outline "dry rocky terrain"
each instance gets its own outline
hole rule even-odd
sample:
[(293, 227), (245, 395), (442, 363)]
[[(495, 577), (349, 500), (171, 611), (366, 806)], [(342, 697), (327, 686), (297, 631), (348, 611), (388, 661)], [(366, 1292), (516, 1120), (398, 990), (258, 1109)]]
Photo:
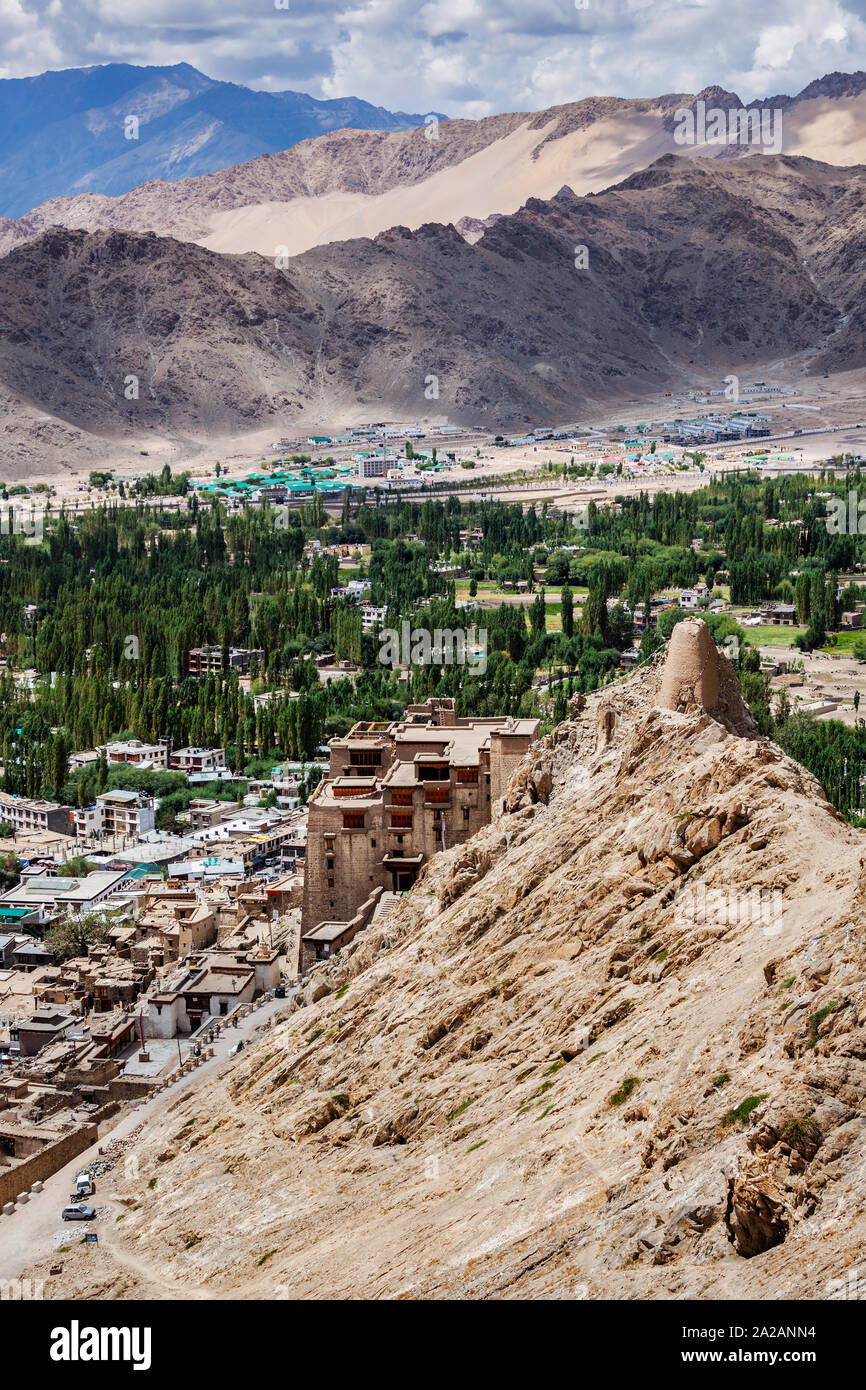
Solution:
[[(682, 160), (670, 155), (601, 194), (582, 198), (567, 189), (495, 220), (472, 245), (452, 226), (395, 227), (375, 237), (319, 247), (280, 266), (258, 255), (228, 256), (155, 234), (51, 230), (0, 260), (0, 391), (8, 404), (0, 461), (19, 468), (38, 446), (41, 465), (69, 457), (70, 441), (166, 439), (193, 442), (273, 425), (282, 433), (306, 422), (428, 415), (491, 426), (561, 419), (692, 378), (695, 369), (725, 374), (785, 358), (804, 371), (855, 369), (866, 364), (866, 325), (863, 308), (865, 168), (835, 169), (806, 159), (755, 155), (741, 161)], [(434, 377), (438, 393), (432, 407), (426, 386)], [(126, 394), (130, 377), (136, 377), (138, 395)]]
[[(145, 231), (197, 241), (216, 251), (273, 255), (281, 245), (294, 255), (324, 242), (374, 235), (396, 224), (416, 229), (428, 221), (483, 220), (492, 214), (515, 212), (529, 197), (550, 198), (565, 183), (581, 194), (598, 191), (668, 154), (721, 156), (727, 161), (750, 153), (748, 147), (705, 145), (697, 149), (675, 142), (675, 112), (703, 100), (707, 110), (741, 108), (740, 97), (717, 86), (696, 94), (671, 94), (650, 98), (593, 97), (536, 112), (506, 113), (474, 121), (456, 119), (408, 131), (339, 129), (217, 172), (171, 181), (150, 179), (117, 198), (91, 193), (52, 198), (18, 218), (0, 218), (0, 254), (60, 223), (73, 229)], [(794, 97), (779, 95), (749, 104), (781, 112), (781, 151), (843, 166), (866, 162), (866, 73), (825, 75)]]
[(593, 697), (574, 697), (569, 718), (529, 752), (488, 829), (430, 862), (415, 888), (332, 962), (315, 968), (298, 1005), (218, 1077), (176, 1105), (137, 1145), (138, 1176), (112, 1175), (111, 1213), (97, 1254), (72, 1249), (49, 1290), (60, 1297), (826, 1298), (859, 1257), (866, 1188), (865, 842), (828, 804), (813, 776), (757, 735), (730, 668), (696, 618), (677, 626), (665, 659)]

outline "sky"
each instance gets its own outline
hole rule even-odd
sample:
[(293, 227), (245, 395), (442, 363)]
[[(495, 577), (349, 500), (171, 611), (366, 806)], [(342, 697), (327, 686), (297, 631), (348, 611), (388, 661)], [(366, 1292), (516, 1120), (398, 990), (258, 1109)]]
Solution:
[(715, 83), (738, 93), (744, 101), (798, 91), (825, 72), (866, 70), (866, 0), (615, 0), (314, 0), (0, 0), (0, 77), (22, 77), (53, 69), (113, 62), (162, 65), (186, 61), (212, 77), (271, 91), (293, 89), (328, 98), (353, 95), (393, 110), (437, 110), (453, 116), (477, 117), (501, 111), (536, 109), (593, 95), (642, 96), (698, 91)]

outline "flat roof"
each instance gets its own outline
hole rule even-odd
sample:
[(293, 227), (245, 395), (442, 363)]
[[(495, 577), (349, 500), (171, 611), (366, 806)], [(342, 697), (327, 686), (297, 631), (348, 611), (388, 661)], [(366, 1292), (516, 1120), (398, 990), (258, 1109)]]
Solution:
[(331, 942), (344, 934), (350, 927), (351, 923), (343, 921), (322, 922), (313, 930), (304, 934), (302, 939), (306, 941), (314, 941)]
[(183, 992), (189, 994), (230, 994), (238, 992), (247, 985), (255, 973), (254, 969), (237, 966), (230, 968), (208, 968), (201, 977), (192, 979), (184, 988)]
[(115, 871), (96, 871), (82, 878), (63, 878), (48, 876), (36, 876), (24, 880), (0, 898), (0, 906), (31, 902), (41, 904), (59, 900), (85, 902), (119, 884), (126, 875), (126, 869)]

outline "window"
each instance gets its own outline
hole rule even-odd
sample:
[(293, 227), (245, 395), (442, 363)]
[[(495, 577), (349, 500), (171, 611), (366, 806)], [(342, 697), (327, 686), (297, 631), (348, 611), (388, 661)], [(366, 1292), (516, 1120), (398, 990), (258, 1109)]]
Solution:
[(470, 812), (468, 807), (463, 807), (463, 819), (465, 823), (469, 821)]
[(327, 882), (327, 886), (332, 889), (335, 885), (335, 881), (333, 876), (329, 876)]
[(474, 767), (462, 768), (458, 769), (458, 783), (463, 784), (477, 784), (479, 780), (479, 773), (478, 768)]
[(393, 789), (391, 795), (391, 804), (395, 806), (412, 806), (413, 796), (411, 789)]
[(381, 765), (381, 751), (363, 750), (350, 750), (350, 765), (357, 767), (377, 767)]
[(400, 827), (407, 828), (411, 828), (413, 824), (413, 816), (411, 811), (391, 811), (391, 827), (396, 828)]
[(375, 848), (376, 846), (376, 839), (372, 838), (370, 844), (371, 842), (371, 847)]
[(420, 781), (445, 781), (449, 780), (449, 770), (447, 764), (429, 765), (419, 764), (418, 776)]
[(365, 817), (363, 812), (343, 812), (343, 829), (363, 829), (365, 824)]

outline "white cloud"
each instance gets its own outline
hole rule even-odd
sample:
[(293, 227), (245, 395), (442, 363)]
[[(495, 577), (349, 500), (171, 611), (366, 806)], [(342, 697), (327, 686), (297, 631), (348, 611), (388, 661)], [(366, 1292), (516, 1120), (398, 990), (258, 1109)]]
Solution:
[(538, 107), (592, 95), (632, 96), (695, 91), (716, 82), (737, 91), (744, 100), (786, 91), (793, 94), (823, 72), (866, 67), (865, 0), (728, 0), (723, 7), (715, 0), (590, 0), (583, 10), (572, 0), (339, 0), (289, 0), (289, 9), (277, 9), (273, 0), (0, 0), (0, 76), (25, 76), (52, 67), (68, 67), (115, 61), (166, 64), (187, 61), (212, 76), (271, 90), (295, 88), (326, 97), (353, 95), (396, 109), (466, 115)]

